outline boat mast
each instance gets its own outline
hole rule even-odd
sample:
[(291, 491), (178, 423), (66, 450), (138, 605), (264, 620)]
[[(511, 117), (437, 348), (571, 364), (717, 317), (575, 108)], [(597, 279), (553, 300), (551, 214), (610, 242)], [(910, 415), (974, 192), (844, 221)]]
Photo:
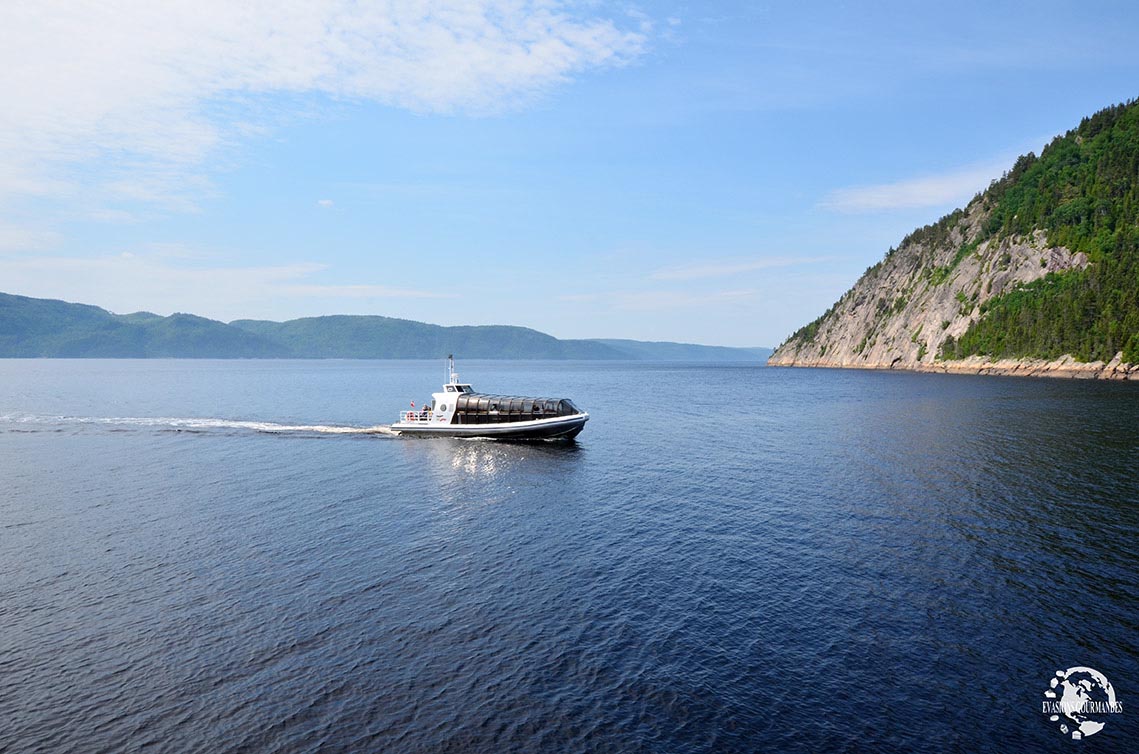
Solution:
[(457, 384), (458, 375), (454, 372), (454, 359), (453, 354), (449, 354), (447, 368), (449, 382), (446, 384)]

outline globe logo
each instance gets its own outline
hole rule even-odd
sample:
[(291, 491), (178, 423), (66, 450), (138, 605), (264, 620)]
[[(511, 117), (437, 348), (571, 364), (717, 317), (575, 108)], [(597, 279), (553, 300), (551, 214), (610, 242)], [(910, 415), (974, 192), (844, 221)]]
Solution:
[(1117, 701), (1114, 689), (1105, 676), (1097, 670), (1082, 666), (1077, 666), (1058, 671), (1050, 680), (1049, 689), (1044, 692), (1043, 713), (1049, 715), (1049, 720), (1058, 724), (1061, 732), (1078, 740), (1099, 732), (1105, 727), (1108, 715), (1122, 713), (1122, 704)]

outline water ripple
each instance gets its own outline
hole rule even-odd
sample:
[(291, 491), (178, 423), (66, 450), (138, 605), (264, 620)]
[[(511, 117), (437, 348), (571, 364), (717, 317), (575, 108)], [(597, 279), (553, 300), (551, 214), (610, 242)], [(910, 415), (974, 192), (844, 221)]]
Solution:
[[(99, 363), (114, 391), (92, 397), (83, 363), (0, 363), (0, 406), (0, 710), (0, 752), (172, 751), (649, 752), (1055, 750), (1070, 746), (1037, 712), (1039, 693), (1055, 669), (1083, 663), (1102, 670), (1124, 695), (1139, 687), (1139, 393), (1124, 385), (729, 367), (479, 364), (473, 369), (504, 392), (550, 391), (571, 396), (594, 415), (577, 445), (451, 442), (353, 442), (383, 435), (371, 408), (419, 387), (418, 366), (287, 365), (289, 380), (266, 392), (264, 365)], [(1124, 714), (1095, 738), (1116, 751), (1139, 738), (1139, 717)], [(629, 401), (647, 383), (673, 406), (648, 410)]]

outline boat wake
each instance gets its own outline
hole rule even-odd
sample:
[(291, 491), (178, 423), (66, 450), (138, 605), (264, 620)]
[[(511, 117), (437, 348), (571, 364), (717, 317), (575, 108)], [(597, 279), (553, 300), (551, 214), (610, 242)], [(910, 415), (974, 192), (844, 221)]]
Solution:
[(136, 430), (151, 430), (185, 432), (248, 432), (272, 434), (343, 435), (396, 435), (388, 425), (359, 426), (341, 425), (298, 424), (211, 418), (136, 417), (88, 417), (9, 414), (0, 416), (0, 431), (19, 432), (60, 432), (80, 430), (86, 428), (113, 431)]

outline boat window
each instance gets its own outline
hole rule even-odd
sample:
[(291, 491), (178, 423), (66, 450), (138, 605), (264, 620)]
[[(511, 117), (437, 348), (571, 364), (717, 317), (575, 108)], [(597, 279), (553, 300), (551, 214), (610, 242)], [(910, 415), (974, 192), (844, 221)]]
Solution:
[(456, 387), (452, 385), (448, 385), (446, 386), (445, 387), (447, 392), (454, 392), (456, 391)]

